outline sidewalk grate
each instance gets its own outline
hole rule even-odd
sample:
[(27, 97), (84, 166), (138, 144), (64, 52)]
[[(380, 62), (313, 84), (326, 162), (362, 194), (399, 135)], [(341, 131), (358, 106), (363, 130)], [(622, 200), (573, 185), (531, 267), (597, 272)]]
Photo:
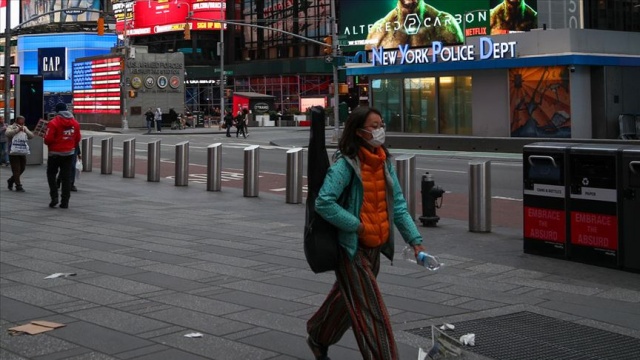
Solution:
[[(456, 339), (467, 333), (474, 333), (476, 346), (464, 349), (498, 360), (535, 360), (548, 359), (579, 360), (637, 360), (640, 355), (640, 339), (614, 333), (530, 312), (518, 312), (512, 314), (468, 321), (454, 324), (455, 330), (446, 333)], [(431, 338), (431, 328), (407, 330), (408, 332), (425, 337)]]

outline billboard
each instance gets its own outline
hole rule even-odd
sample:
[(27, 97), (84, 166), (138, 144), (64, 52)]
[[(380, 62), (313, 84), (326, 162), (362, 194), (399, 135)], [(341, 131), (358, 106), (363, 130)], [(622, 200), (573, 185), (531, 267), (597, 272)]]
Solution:
[(511, 137), (517, 137), (571, 138), (571, 117), (569, 75), (570, 70), (565, 66), (550, 66), (546, 67), (518, 68), (509, 70), (510, 111)]
[(445, 44), (463, 44), (467, 37), (493, 35), (514, 32), (528, 31), (537, 27), (537, 0), (461, 0), (457, 1), (445, 0), (381, 0), (373, 2), (369, 0), (341, 0), (340, 7), (339, 36), (341, 46), (348, 51), (369, 50), (374, 47), (395, 47), (408, 44), (412, 47), (430, 46), (433, 41), (439, 41)]
[[(21, 23), (27, 22), (24, 27), (43, 25), (54, 23), (63, 23), (67, 22), (72, 23), (97, 21), (99, 14), (98, 12), (86, 11), (86, 9), (100, 11), (100, 0), (44, 0), (40, 1), (30, 0), (22, 0), (20, 3), (20, 17)], [(45, 14), (55, 10), (64, 10), (59, 12), (51, 14)]]
[(121, 84), (121, 58), (116, 56), (108, 58), (78, 61), (73, 63), (73, 88), (72, 92), (73, 106), (74, 113), (81, 114), (85, 113), (96, 114), (120, 114)]
[(125, 29), (126, 22), (127, 34), (131, 36), (156, 34), (177, 31), (183, 31), (190, 10), (193, 14), (193, 20), (189, 21), (191, 31), (220, 29), (222, 24), (214, 21), (225, 19), (226, 4), (225, 0), (191, 0), (169, 1), (165, 0), (153, 1), (129, 1), (113, 0), (113, 7), (116, 20), (116, 31), (121, 32)]
[[(309, 0), (303, 1), (281, 0), (266, 0), (262, 1), (250, 0), (242, 0), (244, 3), (242, 16), (245, 22), (262, 24), (269, 27), (274, 28), (293, 33), (310, 38), (319, 38), (327, 35), (329, 29), (327, 20), (330, 15), (330, 0)], [(279, 32), (264, 30), (264, 42), (271, 43), (290, 41), (293, 37), (287, 35)], [(256, 28), (244, 27), (245, 42), (251, 44), (256, 44), (258, 31)], [(263, 5), (261, 9), (257, 9), (259, 5)], [(265, 20), (260, 22), (259, 19)]]

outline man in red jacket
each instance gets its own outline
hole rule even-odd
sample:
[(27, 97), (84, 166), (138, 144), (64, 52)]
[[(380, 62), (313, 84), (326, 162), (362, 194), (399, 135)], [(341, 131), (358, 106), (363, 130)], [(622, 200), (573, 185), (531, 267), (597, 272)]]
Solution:
[(60, 208), (68, 208), (70, 193), (70, 175), (73, 157), (76, 147), (81, 140), (80, 126), (64, 103), (59, 103), (54, 107), (57, 114), (48, 124), (44, 138), (44, 142), (48, 147), (47, 176), (51, 200), (49, 207), (54, 208), (58, 203), (58, 187), (56, 181), (57, 174), (60, 173), (61, 188), (61, 197)]

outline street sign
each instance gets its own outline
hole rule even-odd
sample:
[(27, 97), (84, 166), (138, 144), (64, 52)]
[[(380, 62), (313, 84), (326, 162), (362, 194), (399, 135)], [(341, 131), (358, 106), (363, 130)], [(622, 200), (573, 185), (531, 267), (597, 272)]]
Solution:
[(330, 64), (333, 62), (333, 56), (329, 55), (326, 55), (324, 59), (325, 61), (325, 63)]
[(11, 66), (10, 69), (10, 73), (11, 75), (15, 75), (20, 73), (20, 67), (16, 66)]
[[(233, 75), (233, 71), (224, 70), (224, 75), (231, 76), (229, 75)], [(214, 73), (220, 73), (220, 69), (219, 68), (215, 68), (214, 71)]]

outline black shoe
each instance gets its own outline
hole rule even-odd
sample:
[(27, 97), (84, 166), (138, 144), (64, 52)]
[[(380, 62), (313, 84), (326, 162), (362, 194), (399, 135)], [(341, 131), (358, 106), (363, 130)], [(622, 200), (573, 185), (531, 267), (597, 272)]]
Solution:
[(62, 202), (64, 203), (61, 203), (59, 207), (65, 209), (69, 208), (68, 207), (68, 203)]
[(7, 180), (8, 185), (8, 189), (11, 190), (13, 190), (14, 181), (11, 178)]
[(331, 359), (327, 356), (328, 350), (328, 348), (320, 345), (318, 344), (309, 337), (307, 339), (307, 343), (313, 354), (316, 360), (329, 360)]
[(16, 192), (25, 192), (25, 191), (21, 185), (16, 185)]
[(78, 191), (76, 187), (74, 186), (76, 185), (71, 185), (70, 190), (71, 191), (76, 192)]
[(58, 203), (58, 199), (52, 199), (50, 203), (49, 202), (49, 207), (51, 208), (55, 208)]

